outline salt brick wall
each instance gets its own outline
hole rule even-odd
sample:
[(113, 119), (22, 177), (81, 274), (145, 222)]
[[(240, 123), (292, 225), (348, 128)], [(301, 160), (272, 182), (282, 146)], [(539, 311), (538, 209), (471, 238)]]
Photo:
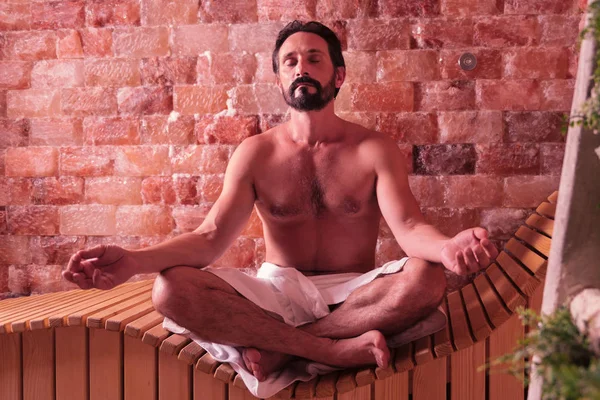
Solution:
[[(428, 220), (450, 235), (470, 226), (483, 225), (500, 245), (533, 208), (557, 187), (565, 143), (560, 131), (563, 113), (570, 109), (577, 63), (576, 41), (581, 14), (579, 0), (274, 0), (196, 1), (135, 0), (38, 2), (11, 0), (0, 2), (0, 297), (54, 291), (71, 287), (59, 277), (71, 254), (82, 248), (108, 242), (135, 249), (153, 244), (198, 227), (221, 190), (225, 168), (234, 148), (246, 137), (257, 134), (284, 120), (286, 111), (271, 70), (270, 55), (278, 30), (293, 18), (322, 20), (340, 34), (349, 74), (336, 102), (337, 112), (345, 118), (393, 136), (407, 158), (411, 186)], [(244, 232), (217, 265), (255, 266), (265, 257), (260, 220), (254, 213)], [(402, 255), (388, 228), (382, 224), (377, 263)], [(479, 62), (475, 71), (465, 72), (456, 65), (460, 54), (474, 52)]]

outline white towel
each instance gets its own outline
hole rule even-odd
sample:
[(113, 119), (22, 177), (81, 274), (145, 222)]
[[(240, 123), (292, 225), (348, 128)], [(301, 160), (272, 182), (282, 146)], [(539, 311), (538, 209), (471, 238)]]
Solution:
[[(353, 273), (307, 276), (293, 268), (283, 268), (270, 263), (263, 263), (257, 272), (232, 268), (221, 268), (207, 267), (203, 269), (221, 277), (243, 296), (265, 310), (279, 315), (285, 323), (296, 327), (319, 319), (329, 314), (329, 305), (344, 302), (351, 292), (373, 280), (380, 275), (395, 273), (401, 271), (409, 257), (396, 261), (392, 261), (365, 274)], [(296, 359), (288, 363), (283, 370), (270, 374), (265, 381), (259, 382), (246, 367), (240, 352), (236, 347), (203, 341), (191, 332), (165, 317), (163, 326), (171, 332), (189, 336), (217, 360), (229, 363), (242, 378), (249, 391), (256, 397), (267, 399), (297, 380), (308, 381), (318, 375), (333, 371), (337, 368), (302, 359)]]

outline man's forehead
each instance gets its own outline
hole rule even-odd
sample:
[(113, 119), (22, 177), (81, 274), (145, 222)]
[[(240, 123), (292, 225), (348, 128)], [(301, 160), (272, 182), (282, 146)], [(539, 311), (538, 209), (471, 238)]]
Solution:
[(327, 42), (323, 38), (316, 34), (307, 32), (297, 32), (297, 33), (290, 35), (281, 46), (279, 54), (284, 57), (292, 53), (300, 52), (313, 53), (326, 53), (328, 50)]

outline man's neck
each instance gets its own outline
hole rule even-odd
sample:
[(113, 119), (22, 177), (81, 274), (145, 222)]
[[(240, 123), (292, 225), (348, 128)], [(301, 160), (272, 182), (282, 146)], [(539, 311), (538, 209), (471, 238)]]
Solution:
[(291, 138), (294, 142), (304, 144), (311, 146), (317, 146), (322, 143), (332, 142), (340, 140), (342, 130), (343, 120), (336, 116), (334, 112), (334, 103), (332, 100), (326, 107), (321, 110), (316, 111), (302, 112), (291, 108), (291, 116), (289, 124), (290, 129), (289, 132)]

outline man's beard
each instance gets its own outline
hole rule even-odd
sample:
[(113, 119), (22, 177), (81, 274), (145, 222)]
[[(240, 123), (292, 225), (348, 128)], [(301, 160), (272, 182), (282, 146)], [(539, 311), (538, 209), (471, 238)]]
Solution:
[[(287, 91), (282, 90), (283, 95), (286, 102), (289, 106), (299, 111), (315, 111), (323, 109), (334, 97), (335, 93), (335, 71), (331, 79), (324, 88), (323, 88), (319, 82), (309, 77), (304, 76), (297, 79), (292, 83)], [(300, 94), (296, 97), (296, 90), (301, 83), (307, 83), (312, 85), (316, 89), (315, 93), (310, 93), (308, 85), (300, 88)]]

